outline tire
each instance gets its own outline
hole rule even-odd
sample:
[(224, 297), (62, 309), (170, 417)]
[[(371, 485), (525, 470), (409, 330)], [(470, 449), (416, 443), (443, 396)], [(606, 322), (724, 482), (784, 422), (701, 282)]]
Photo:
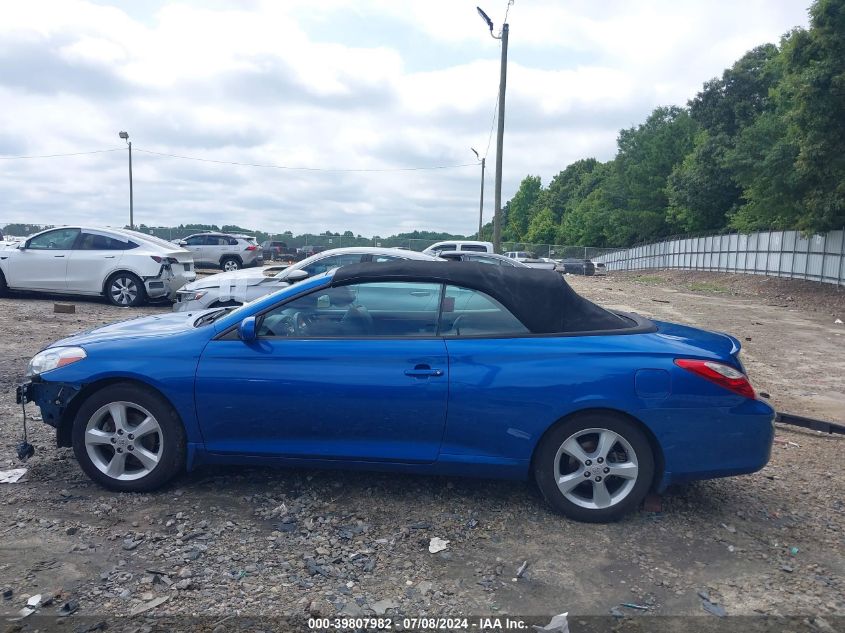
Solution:
[(533, 464), (535, 480), (545, 500), (556, 511), (576, 521), (596, 523), (614, 521), (638, 507), (651, 487), (654, 475), (654, 455), (647, 437), (637, 424), (622, 415), (609, 412), (589, 412), (569, 418), (547, 432), (542, 439), (535, 453)]
[(0, 271), (0, 297), (6, 296), (8, 293), (8, 286), (4, 274)]
[(125, 383), (119, 383), (105, 387), (88, 397), (78, 411), (72, 427), (72, 446), (81, 468), (90, 478), (107, 489), (128, 492), (147, 492), (161, 487), (184, 469), (186, 457), (186, 440), (184, 428), (175, 410), (162, 396), (142, 386)]
[(220, 266), (223, 271), (230, 272), (242, 268), (242, 265), (238, 258), (232, 257), (227, 257), (222, 259), (221, 258)]
[(136, 307), (144, 303), (147, 298), (145, 286), (139, 277), (132, 273), (123, 271), (115, 273), (109, 277), (105, 285), (105, 294), (109, 302), (113, 305), (120, 307)]

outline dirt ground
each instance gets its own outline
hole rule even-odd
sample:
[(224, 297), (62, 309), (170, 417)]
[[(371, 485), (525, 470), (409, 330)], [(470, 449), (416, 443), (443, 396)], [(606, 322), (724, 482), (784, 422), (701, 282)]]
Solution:
[[(703, 482), (670, 490), (657, 505), (611, 525), (581, 525), (552, 514), (528, 483), (356, 473), (252, 468), (201, 468), (155, 494), (114, 494), (88, 482), (69, 449), (56, 449), (52, 429), (39, 422), (29, 423), (36, 452), (21, 482), (0, 485), (0, 589), (11, 589), (12, 597), (0, 600), (0, 613), (18, 612), (30, 595), (60, 592), (79, 602), (79, 613), (112, 618), (155, 605), (146, 614), (198, 614), (222, 619), (229, 615), (388, 614), (610, 614), (707, 615), (703, 607), (714, 604), (730, 614), (845, 616), (845, 504), (841, 492), (845, 438), (780, 426), (771, 464), (755, 475)], [(812, 283), (713, 274), (663, 273), (568, 279), (577, 290), (604, 305), (735, 334), (743, 343), (743, 360), (758, 391), (769, 393), (777, 409), (845, 423), (845, 324), (845, 290)], [(76, 300), (77, 314), (53, 314), (52, 300), (25, 297), (0, 299), (0, 470), (20, 466), (13, 453), (20, 436), (20, 409), (14, 404), (14, 387), (31, 355), (57, 338), (110, 321), (159, 312), (167, 308), (118, 309), (97, 301)], [(444, 553), (428, 553), (429, 539), (436, 536), (451, 541)]]

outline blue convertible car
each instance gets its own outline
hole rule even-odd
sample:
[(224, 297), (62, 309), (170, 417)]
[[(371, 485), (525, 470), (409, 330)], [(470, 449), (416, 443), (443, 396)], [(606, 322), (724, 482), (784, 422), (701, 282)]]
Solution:
[(604, 310), (576, 294), (556, 272), (475, 264), (413, 261), (383, 264), (357, 264), (315, 277), (239, 308), (152, 316), (109, 325), (56, 342), (32, 358), (20, 398), (38, 403), (45, 423), (56, 427), (59, 446), (72, 446), (85, 473), (114, 491), (142, 491), (157, 488), (182, 471), (203, 463), (308, 465), (509, 478), (533, 478), (552, 508), (579, 521), (607, 521), (636, 508), (648, 491), (682, 481), (751, 473), (767, 464), (773, 437), (773, 409), (756, 397), (739, 360), (740, 343), (731, 336)]

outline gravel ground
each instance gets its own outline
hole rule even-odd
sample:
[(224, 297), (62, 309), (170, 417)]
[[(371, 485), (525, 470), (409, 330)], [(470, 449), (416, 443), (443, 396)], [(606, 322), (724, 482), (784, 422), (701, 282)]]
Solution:
[[(841, 463), (845, 438), (780, 426), (771, 464), (757, 474), (678, 487), (618, 524), (579, 525), (551, 513), (527, 483), (340, 472), (249, 468), (202, 468), (155, 494), (114, 494), (88, 483), (69, 449), (57, 449), (50, 428), (32, 421), (31, 435), (37, 451), (20, 483), (0, 485), (0, 589), (11, 589), (12, 597), (0, 600), (0, 613), (17, 612), (34, 593), (79, 601), (79, 614), (119, 616), (149, 608), (147, 614), (207, 615), (213, 620), (232, 615), (480, 614), (634, 613), (704, 615), (706, 606), (732, 614), (845, 616), (845, 554)], [(577, 290), (605, 305), (735, 334), (744, 344), (743, 359), (758, 390), (768, 392), (779, 410), (845, 422), (845, 327), (844, 292), (810, 283), (699, 274), (662, 273), (570, 279)], [(158, 312), (162, 307), (120, 310), (96, 301), (76, 300), (77, 314), (53, 314), (51, 301), (26, 297), (0, 299), (3, 352), (0, 362), (0, 469), (18, 467), (13, 450), (19, 438), (20, 414), (12, 391), (29, 358), (45, 344), (69, 333), (119, 319)], [(427, 550), (432, 536), (449, 540), (448, 549), (434, 555)]]

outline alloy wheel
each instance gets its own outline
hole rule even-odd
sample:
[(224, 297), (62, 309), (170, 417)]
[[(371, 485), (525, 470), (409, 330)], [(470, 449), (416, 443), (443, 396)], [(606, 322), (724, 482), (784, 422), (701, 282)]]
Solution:
[(135, 302), (139, 293), (139, 288), (135, 281), (129, 277), (119, 276), (114, 279), (110, 287), (110, 293), (114, 303), (118, 305), (129, 306)]
[(234, 271), (239, 269), (240, 267), (237, 261), (229, 259), (224, 262), (223, 269), (228, 272)]
[(567, 438), (558, 448), (554, 461), (554, 479), (560, 491), (571, 503), (587, 509), (604, 509), (617, 505), (629, 495), (636, 484), (639, 472), (638, 458), (630, 443), (619, 433), (603, 428), (589, 428), (578, 431)]
[(130, 402), (120, 401), (105, 404), (93, 414), (86, 425), (84, 440), (86, 451), (92, 463), (100, 472), (113, 479), (123, 481), (132, 481), (149, 475), (158, 465), (162, 455), (163, 447), (162, 429), (154, 416), (141, 406)]

